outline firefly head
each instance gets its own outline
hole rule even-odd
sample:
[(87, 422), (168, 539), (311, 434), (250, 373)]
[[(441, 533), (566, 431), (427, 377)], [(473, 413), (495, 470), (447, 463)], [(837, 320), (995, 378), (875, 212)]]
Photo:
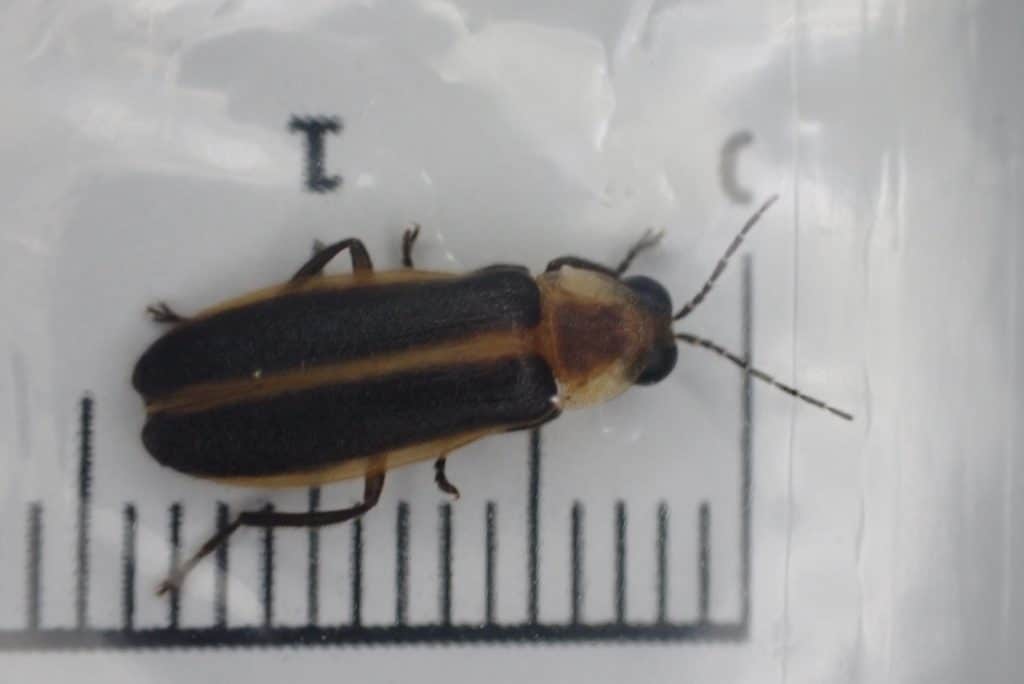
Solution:
[(671, 327), (673, 313), (671, 297), (665, 288), (654, 279), (644, 276), (631, 276), (622, 281), (636, 297), (639, 304), (654, 321), (658, 332), (654, 341), (647, 353), (643, 369), (634, 382), (640, 385), (649, 385), (657, 383), (669, 375), (676, 365), (678, 351)]

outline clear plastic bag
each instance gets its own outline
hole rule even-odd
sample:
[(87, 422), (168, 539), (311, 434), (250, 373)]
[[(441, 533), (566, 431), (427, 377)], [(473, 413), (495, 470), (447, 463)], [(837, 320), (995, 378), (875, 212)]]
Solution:
[[(179, 681), (183, 659), (195, 681), (334, 678), (639, 681), (1012, 681), (1021, 636), (1019, 574), (1018, 368), (1021, 97), (1010, 70), (1021, 61), (1021, 11), (1013, 3), (916, 1), (547, 3), (537, 2), (55, 2), (15, 1), (0, 11), (0, 81), (4, 85), (1, 234), (0, 511), (0, 643), (15, 681), (68, 680), (69, 655), (31, 652), (60, 640), (97, 649), (104, 667), (72, 673), (83, 681)], [(456, 271), (506, 261), (537, 269), (565, 252), (613, 264), (646, 227), (665, 227), (663, 245), (639, 258), (634, 270), (660, 279), (680, 303), (694, 293), (759, 199), (782, 195), (686, 329), (753, 356), (755, 364), (856, 414), (850, 425), (757, 383), (748, 396), (738, 370), (703, 350), (685, 348), (670, 379), (544, 427), (537, 450), (526, 432), (488, 439), (452, 455), (448, 470), (464, 496), (448, 506), (425, 463), (390, 474), (381, 505), (360, 524), (358, 573), (351, 526), (274, 534), (270, 582), (264, 532), (238, 533), (222, 574), (212, 559), (195, 571), (175, 609), (151, 592), (170, 564), (172, 527), (185, 554), (213, 530), (220, 503), (235, 511), (272, 502), (279, 510), (304, 510), (309, 494), (229, 489), (175, 474), (149, 459), (138, 437), (145, 411), (128, 383), (132, 364), (157, 333), (142, 310), (160, 298), (187, 312), (290, 276), (317, 239), (362, 238), (380, 268), (398, 267), (401, 229), (412, 221), (424, 227), (416, 258), (425, 267)], [(295, 117), (337, 118), (338, 131), (324, 133), (322, 166), (311, 171), (307, 136), (289, 125)], [(236, 639), (236, 645), (304, 642), (294, 650), (176, 652), (175, 648)], [(359, 498), (360, 484), (324, 488), (319, 506), (341, 507)], [(405, 644), (388, 651), (356, 648), (352, 642)], [(312, 590), (310, 544), (317, 550)]]

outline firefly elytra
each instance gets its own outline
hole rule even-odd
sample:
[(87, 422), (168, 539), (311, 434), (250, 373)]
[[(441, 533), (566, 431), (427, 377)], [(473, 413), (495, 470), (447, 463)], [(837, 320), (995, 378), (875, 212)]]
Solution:
[[(243, 295), (184, 318), (162, 302), (147, 309), (154, 320), (170, 328), (143, 353), (133, 372), (132, 383), (145, 401), (147, 416), (141, 437), (146, 449), (160, 463), (183, 473), (232, 485), (268, 487), (312, 486), (363, 477), (365, 494), (359, 504), (341, 510), (294, 513), (270, 511), (243, 511), (161, 584), (159, 593), (178, 586), (194, 565), (242, 526), (312, 527), (345, 522), (368, 512), (379, 500), (387, 470), (433, 458), (436, 483), (444, 493), (459, 495), (445, 473), (446, 456), (456, 449), (495, 433), (536, 428), (568, 410), (608, 401), (635, 385), (650, 385), (665, 379), (676, 365), (679, 341), (709, 349), (783, 391), (848, 420), (852, 416), (779, 382), (713, 342), (672, 328), (703, 302), (745, 236), (774, 201), (772, 197), (744, 224), (697, 295), (676, 312), (666, 288), (650, 277), (626, 274), (635, 258), (662, 237), (648, 230), (614, 269), (573, 255), (553, 259), (537, 277), (521, 266), (494, 265), (464, 274), (417, 270), (411, 254), (420, 228), (407, 230), (402, 238), (402, 270), (376, 271), (363, 243), (352, 237), (318, 249), (287, 282)], [(352, 273), (324, 276), (325, 265), (345, 250), (351, 258)]]

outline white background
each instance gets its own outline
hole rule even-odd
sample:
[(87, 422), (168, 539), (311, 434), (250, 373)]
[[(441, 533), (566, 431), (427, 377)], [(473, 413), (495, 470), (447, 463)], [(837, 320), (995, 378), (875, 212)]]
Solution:
[[(0, 539), (0, 627), (20, 626), (24, 601), (24, 516), (28, 500), (46, 501), (43, 625), (70, 625), (72, 564), (77, 396), (89, 388), (97, 398), (92, 620), (116, 625), (121, 505), (128, 498), (140, 503), (140, 625), (157, 624), (165, 608), (147, 593), (166, 566), (165, 505), (178, 499), (198, 513), (185, 521), (186, 544), (207, 533), (215, 499), (243, 505), (266, 500), (261, 492), (229, 492), (161, 470), (137, 442), (143, 409), (127, 383), (133, 361), (156, 333), (140, 314), (152, 299), (167, 298), (184, 312), (288, 276), (306, 256), (313, 238), (362, 237), (380, 265), (396, 265), (399, 229), (410, 220), (425, 225), (418, 256), (423, 265), (461, 270), (501, 259), (539, 267), (566, 251), (611, 262), (648, 225), (669, 229), (663, 248), (637, 263), (682, 300), (695, 290), (751, 207), (732, 203), (718, 178), (722, 143), (739, 130), (756, 138), (738, 159), (741, 182), (758, 197), (780, 191), (783, 199), (754, 234), (756, 363), (857, 414), (849, 425), (760, 386), (756, 391), (753, 630), (747, 645), (500, 646), (3, 656), (6, 681), (138, 681), (427, 680), (556, 681), (1013, 682), (1024, 640), (1020, 464), (1019, 284), (1024, 17), (1012, 2), (975, 0), (528, 2), (356, 2), (12, 0), (0, 12), (0, 353)], [(544, 543), (554, 557), (541, 571), (542, 618), (564, 620), (567, 514), (573, 498), (588, 504), (588, 563), (602, 568), (610, 552), (611, 501), (623, 497), (631, 510), (631, 547), (650, 548), (654, 506), (662, 497), (673, 503), (673, 553), (692, 542), (693, 501), (725, 496), (736, 480), (736, 370), (698, 350), (683, 350), (677, 373), (657, 388), (641, 389), (590, 413), (565, 416), (546, 433)], [(523, 617), (524, 437), (510, 436), (472, 447), (449, 464), (465, 495), (455, 508), (456, 574), (474, 586), (483, 501), (497, 500), (502, 534), (500, 613), (511, 621)], [(440, 500), (423, 465), (390, 478), (382, 507), (409, 500), (413, 522), (412, 571), (411, 615), (427, 621), (435, 608), (434, 509)], [(292, 114), (337, 114), (345, 130), (327, 141), (328, 170), (345, 178), (338, 192), (315, 196), (302, 188), (302, 140), (286, 130)], [(737, 268), (687, 327), (735, 348), (739, 342)], [(252, 535), (232, 556), (232, 624), (257, 620), (256, 540)], [(651, 618), (648, 558), (630, 556), (630, 618)], [(183, 622), (208, 621), (212, 570), (203, 567), (183, 605)], [(612, 610), (605, 576), (597, 569), (588, 578), (587, 616), (606, 620)], [(301, 621), (303, 589), (282, 583), (276, 613), (284, 623)], [(367, 588), (370, 619), (387, 619), (391, 566), (384, 564), (382, 589)], [(283, 577), (302, 574), (303, 538), (280, 541)], [(736, 594), (714, 576), (713, 615), (726, 620), (736, 612)], [(455, 618), (473, 620), (479, 601), (457, 592)], [(679, 590), (672, 609), (681, 620), (694, 611), (693, 600)], [(324, 503), (351, 501), (359, 487), (343, 484)], [(271, 497), (280, 508), (305, 505), (298, 491)], [(366, 524), (391, 529), (391, 512)], [(714, 527), (728, 546), (730, 519)]]

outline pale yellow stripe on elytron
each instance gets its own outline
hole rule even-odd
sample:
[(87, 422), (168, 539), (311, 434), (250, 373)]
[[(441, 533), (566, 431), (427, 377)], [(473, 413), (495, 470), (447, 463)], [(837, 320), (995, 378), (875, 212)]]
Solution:
[(280, 296), (301, 293), (344, 290), (355, 287), (368, 287), (415, 282), (423, 282), (456, 278), (459, 274), (409, 269), (354, 274), (354, 273), (314, 276), (296, 283), (288, 282), (259, 289), (225, 301), (190, 316), (189, 321), (201, 320), (226, 311), (243, 307)]
[(168, 412), (180, 414), (198, 412), (229, 404), (256, 401), (287, 392), (293, 392), (324, 386), (363, 381), (384, 376), (441, 366), (479, 363), (535, 353), (532, 331), (519, 329), (504, 332), (482, 333), (439, 344), (417, 347), (402, 351), (343, 362), (265, 375), (191, 385), (147, 406), (148, 413)]
[(420, 461), (437, 458), (490, 434), (503, 431), (503, 426), (484, 430), (467, 432), (417, 444), (385, 453), (347, 460), (313, 470), (265, 476), (217, 478), (205, 478), (225, 485), (270, 488), (306, 487), (323, 485), (364, 476), (371, 462), (375, 470), (379, 466), (374, 461), (378, 459), (384, 460), (384, 470), (391, 470)]

